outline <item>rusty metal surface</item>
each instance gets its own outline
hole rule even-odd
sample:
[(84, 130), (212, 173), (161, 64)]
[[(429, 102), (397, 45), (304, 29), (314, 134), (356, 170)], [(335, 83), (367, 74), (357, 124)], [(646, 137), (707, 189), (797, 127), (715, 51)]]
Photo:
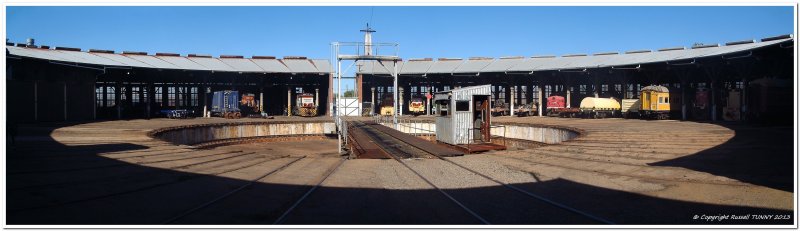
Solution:
[(434, 155), (441, 157), (462, 156), (463, 153), (445, 146), (436, 144), (425, 140), (393, 129), (382, 125), (374, 124), (368, 124), (367, 125), (380, 131), (391, 136), (396, 139)]

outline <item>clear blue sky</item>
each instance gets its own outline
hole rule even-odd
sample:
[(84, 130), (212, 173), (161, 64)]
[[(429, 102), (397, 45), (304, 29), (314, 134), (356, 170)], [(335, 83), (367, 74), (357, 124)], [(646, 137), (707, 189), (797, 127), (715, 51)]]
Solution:
[(588, 53), (642, 49), (654, 49), (677, 46), (690, 46), (694, 43), (719, 43), (793, 33), (793, 10), (792, 6), (776, 7), (753, 6), (737, 7), (276, 7), (9, 7), (7, 9), (7, 37), (13, 42), (24, 42), (27, 37), (35, 38), (38, 45), (136, 51), (210, 54), (216, 56), (222, 54), (245, 55), (303, 56), (328, 59), (330, 55), (329, 43), (335, 41), (362, 41), (364, 36), (359, 31), (368, 21), (377, 32), (373, 36), (375, 42), (400, 42), (400, 56), (405, 58), (486, 56), (493, 57), (517, 55), (526, 56), (549, 54)]

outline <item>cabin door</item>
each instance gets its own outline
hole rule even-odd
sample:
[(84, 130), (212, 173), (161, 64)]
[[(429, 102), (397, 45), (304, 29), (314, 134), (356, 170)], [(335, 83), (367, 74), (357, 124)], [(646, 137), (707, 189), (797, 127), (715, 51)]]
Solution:
[(474, 105), (473, 112), (473, 121), (480, 119), (482, 122), (479, 128), (476, 127), (476, 129), (480, 129), (481, 139), (486, 142), (491, 142), (490, 126), (491, 122), (490, 100), (490, 96), (486, 95), (474, 95), (473, 98)]

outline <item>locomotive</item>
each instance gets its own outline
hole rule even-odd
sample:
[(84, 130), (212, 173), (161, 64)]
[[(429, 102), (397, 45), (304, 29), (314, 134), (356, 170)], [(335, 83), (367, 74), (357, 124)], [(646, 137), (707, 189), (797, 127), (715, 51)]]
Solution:
[(416, 95), (411, 98), (408, 108), (411, 114), (416, 115), (424, 114), (425, 112), (425, 102), (424, 98), (420, 95)]
[(391, 94), (384, 94), (384, 98), (381, 102), (380, 110), (380, 114), (383, 115), (390, 116), (394, 114), (394, 104), (393, 95)]
[(553, 95), (548, 97), (547, 98), (546, 106), (547, 110), (546, 115), (552, 117), (574, 117), (578, 115), (581, 109), (575, 108), (570, 108), (566, 107), (565, 99), (563, 96)]
[(299, 116), (308, 117), (312, 117), (317, 115), (317, 108), (315, 104), (314, 95), (310, 93), (301, 93), (296, 96), (296, 106), (294, 110), (294, 114)]

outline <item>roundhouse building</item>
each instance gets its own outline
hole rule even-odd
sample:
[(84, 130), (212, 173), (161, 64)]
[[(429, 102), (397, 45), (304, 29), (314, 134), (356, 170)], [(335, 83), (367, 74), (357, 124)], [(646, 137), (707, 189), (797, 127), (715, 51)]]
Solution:
[[(565, 96), (569, 106), (575, 107), (586, 96), (613, 97), (618, 99), (637, 98), (641, 88), (650, 85), (662, 85), (670, 89), (671, 118), (689, 120), (718, 120), (730, 117), (732, 100), (740, 103), (735, 108), (741, 120), (778, 117), (782, 120), (791, 119), (792, 113), (784, 113), (793, 101), (775, 99), (793, 95), (793, 35), (783, 35), (769, 38), (697, 46), (589, 54), (576, 54), (556, 56), (508, 57), (438, 58), (409, 59), (398, 64), (402, 111), (408, 113), (407, 102), (413, 96), (467, 86), (491, 84), (493, 99), (515, 105), (527, 104), (546, 105), (540, 101), (551, 95)], [(91, 49), (87, 51), (75, 48), (41, 46), (7, 43), (6, 52), (9, 120), (18, 122), (148, 118), (156, 116), (161, 109), (191, 109), (199, 117), (210, 103), (209, 92), (223, 90), (234, 90), (255, 95), (262, 102), (264, 110), (271, 115), (284, 115), (295, 102), (298, 93), (316, 93), (320, 114), (330, 115), (333, 87), (332, 69), (329, 61), (296, 57), (253, 56), (249, 58), (232, 55), (211, 56), (195, 54), (182, 55), (169, 53), (121, 52)], [(356, 83), (358, 102), (371, 102), (371, 112), (376, 112), (381, 100), (394, 91), (389, 70), (393, 70), (392, 63), (363, 62), (357, 66)], [(788, 83), (788, 88), (756, 87), (760, 83)], [(769, 94), (771, 98), (750, 99), (756, 94)], [(547, 107), (539, 106), (540, 116)], [(735, 98), (731, 92), (738, 92)]]
[[(185, 56), (169, 53), (124, 52), (91, 49), (85, 52), (77, 48), (41, 46), (6, 43), (8, 101), (9, 121), (25, 122), (44, 121), (74, 121), (98, 119), (116, 119), (149, 118), (157, 115), (161, 109), (192, 109), (196, 116), (201, 116), (204, 110), (210, 108), (210, 92), (222, 90), (238, 90), (242, 94), (253, 94), (255, 99), (260, 101), (264, 111), (272, 115), (284, 115), (295, 102), (295, 96), (300, 93), (315, 93), (319, 105), (326, 105), (330, 102), (331, 66), (328, 60), (308, 59), (304, 57), (285, 57), (281, 60), (271, 56), (253, 56), (249, 58), (233, 55), (224, 55), (213, 57), (209, 55), (189, 54)], [(329, 113), (326, 106), (319, 106), (320, 114)]]
[[(486, 84), (493, 85), (492, 93), (495, 100), (517, 105), (531, 103), (538, 105), (547, 105), (539, 101), (551, 95), (566, 96), (569, 106), (576, 107), (585, 96), (613, 97), (619, 99), (638, 98), (641, 88), (650, 85), (661, 85), (670, 88), (671, 118), (688, 120), (721, 120), (726, 113), (730, 114), (733, 107), (729, 101), (739, 100), (740, 107), (736, 107), (742, 121), (758, 114), (754, 109), (748, 114), (748, 104), (757, 104), (759, 100), (748, 100), (744, 97), (730, 98), (730, 92), (738, 92), (746, 96), (755, 79), (788, 79), (790, 95), (793, 82), (793, 35), (783, 35), (769, 38), (706, 45), (697, 45), (690, 48), (682, 47), (666, 48), (655, 50), (637, 50), (622, 52), (607, 52), (592, 54), (575, 54), (559, 56), (505, 57), (496, 58), (476, 57), (466, 59), (454, 58), (431, 58), (411, 59), (397, 64), (399, 75), (398, 85), (404, 101), (408, 101), (412, 95), (448, 90), (454, 88)], [(361, 101), (379, 105), (385, 94), (390, 94), (394, 91), (391, 77), (392, 63), (366, 62), (360, 65), (355, 84), (360, 91), (358, 96)], [(791, 119), (791, 103), (788, 108), (769, 108), (773, 111), (782, 109), (783, 119)], [(708, 102), (698, 102), (699, 96), (707, 93)], [(789, 102), (793, 100), (771, 98), (770, 100)], [(401, 110), (408, 113), (407, 102)], [(546, 107), (539, 107), (541, 113)]]

